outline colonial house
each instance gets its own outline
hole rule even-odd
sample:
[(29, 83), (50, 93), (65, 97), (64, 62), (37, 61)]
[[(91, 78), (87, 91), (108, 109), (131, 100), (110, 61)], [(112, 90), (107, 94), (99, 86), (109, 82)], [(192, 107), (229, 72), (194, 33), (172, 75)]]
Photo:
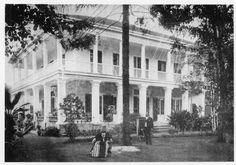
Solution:
[[(116, 124), (121, 123), (123, 118), (122, 113), (122, 34), (121, 23), (110, 20), (105, 20), (102, 25), (97, 24), (93, 33), (96, 37), (95, 43), (90, 50), (81, 50), (65, 51), (57, 39), (47, 34), (41, 34), (43, 42), (37, 46), (35, 51), (35, 44), (30, 44), (25, 50), (20, 53), (18, 62), (14, 64), (6, 64), (6, 84), (11, 87), (11, 91), (13, 95), (20, 91), (24, 92), (19, 104), (30, 102), (30, 112), (34, 117), (34, 122), (43, 126), (57, 126), (63, 123), (65, 119), (60, 110), (60, 104), (67, 95), (72, 93), (76, 96), (83, 102), (85, 118), (83, 116), (76, 122), (83, 122), (93, 124)], [(130, 113), (138, 113), (142, 116), (146, 116), (147, 112), (153, 119), (155, 125), (168, 123), (168, 116), (174, 111), (186, 110), (190, 111), (192, 102), (205, 108), (205, 94), (202, 93), (197, 96), (190, 98), (188, 90), (182, 93), (179, 87), (179, 79), (183, 76), (188, 74), (193, 68), (191, 65), (187, 64), (179, 68), (180, 60), (171, 54), (171, 49), (172, 43), (171, 36), (152, 31), (144, 32), (139, 28), (131, 25), (130, 32), (130, 44), (129, 63), (130, 85)], [(79, 16), (71, 15), (71, 18), (79, 19)], [(190, 46), (192, 43), (187, 41), (181, 40)], [(106, 25), (111, 25), (108, 29)]]

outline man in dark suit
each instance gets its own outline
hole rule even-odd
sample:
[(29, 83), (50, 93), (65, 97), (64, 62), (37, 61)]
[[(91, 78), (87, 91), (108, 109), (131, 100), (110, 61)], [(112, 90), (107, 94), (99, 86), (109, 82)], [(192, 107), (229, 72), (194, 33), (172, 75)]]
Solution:
[(153, 126), (153, 120), (152, 119), (148, 114), (145, 121), (144, 131), (146, 144), (150, 144), (151, 146), (152, 142), (151, 137), (151, 133)]

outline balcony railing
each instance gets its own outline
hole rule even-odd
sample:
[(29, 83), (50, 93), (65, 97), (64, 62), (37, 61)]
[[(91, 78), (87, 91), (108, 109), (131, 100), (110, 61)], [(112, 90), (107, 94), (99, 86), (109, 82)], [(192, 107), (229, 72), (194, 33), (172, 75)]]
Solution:
[[(55, 61), (49, 64), (45, 67), (37, 70), (35, 71), (30, 71), (26, 72), (29, 74), (23, 75), (26, 76), (16, 83), (16, 86), (30, 82), (47, 75), (57, 70), (58, 68), (57, 62), (55, 59)], [(182, 76), (179, 74), (172, 73), (174, 74), (172, 74), (160, 71), (152, 70), (145, 70), (144, 75), (145, 73), (144, 77), (149, 80), (166, 81), (176, 82), (176, 83), (180, 82), (180, 80)], [(65, 60), (64, 62), (66, 71), (76, 71), (80, 72), (89, 73), (89, 74), (94, 73), (94, 63), (81, 61), (73, 60)], [(121, 76), (120, 71), (120, 66), (101, 63), (97, 63), (97, 73), (102, 74), (114, 76)], [(130, 68), (129, 71), (130, 78), (142, 78), (142, 69), (138, 68)]]
[[(33, 70), (32, 69), (27, 71), (25, 69), (24, 71), (21, 69), (22, 70), (21, 73), (25, 73), (19, 77), (21, 77), (20, 81), (18, 78), (16, 78), (15, 87), (17, 87), (23, 84), (26, 84), (30, 82), (34, 81), (43, 77), (57, 70), (58, 69), (57, 64), (57, 60), (56, 60), (51, 63), (50, 63), (45, 67), (39, 69)], [(17, 76), (19, 75), (14, 75)]]
[[(179, 74), (172, 74), (165, 72), (161, 71), (149, 70), (145, 70), (144, 75), (145, 78), (151, 80), (166, 81), (170, 81), (175, 82), (181, 78), (181, 75)], [(65, 70), (72, 71), (76, 71), (88, 73), (94, 73), (94, 66), (95, 64), (90, 62), (76, 61), (70, 60), (66, 60), (65, 63)], [(111, 65), (102, 63), (98, 63), (97, 66), (97, 73), (108, 75), (117, 76), (121, 76), (119, 72), (120, 70), (120, 66), (115, 65)], [(138, 68), (130, 68), (129, 71), (130, 78), (142, 78), (142, 69)]]

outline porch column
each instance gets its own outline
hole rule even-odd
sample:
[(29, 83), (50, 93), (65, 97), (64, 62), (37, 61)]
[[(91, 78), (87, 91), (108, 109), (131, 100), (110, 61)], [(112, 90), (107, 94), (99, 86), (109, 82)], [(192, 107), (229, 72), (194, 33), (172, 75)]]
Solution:
[(62, 60), (63, 62), (62, 53), (63, 55), (62, 51), (62, 47), (59, 39), (56, 39), (57, 47), (57, 61), (58, 69), (62, 69)]
[(116, 104), (117, 102), (116, 108), (117, 106), (116, 110), (117, 108), (117, 119), (116, 123), (122, 123), (123, 121), (123, 91), (122, 84), (123, 83), (119, 82), (115, 85), (117, 85), (117, 100)]
[(145, 78), (146, 62), (145, 58), (146, 60), (145, 55), (145, 45), (142, 45), (141, 50), (141, 77), (144, 78)]
[(149, 110), (149, 115), (153, 120), (153, 97), (151, 95), (149, 100), (150, 104), (148, 105), (150, 105)]
[(182, 108), (183, 110), (187, 110), (187, 111), (191, 112), (189, 104), (189, 91), (185, 91), (182, 95)]
[(42, 45), (43, 53), (43, 63), (44, 69), (48, 64), (48, 56), (47, 52), (46, 43), (44, 40)]
[(142, 84), (139, 86), (139, 102), (140, 116), (145, 117), (146, 117), (146, 105), (147, 91), (147, 87), (149, 86)]
[(94, 80), (92, 82), (92, 123), (100, 123), (100, 119), (99, 115), (100, 117), (99, 111), (100, 103), (99, 99), (100, 87), (100, 82), (102, 81)]
[(17, 65), (17, 71), (18, 81), (22, 80), (21, 79), (21, 73), (20, 64), (18, 60)]
[(120, 40), (119, 49), (119, 76), (122, 76), (122, 68), (123, 64), (122, 57), (123, 56), (122, 49), (122, 40)]
[(27, 77), (28, 75), (28, 67), (27, 56), (25, 56), (23, 60), (24, 60), (24, 72), (25, 76), (23, 77)]
[(15, 74), (15, 65), (13, 64), (11, 65), (12, 71), (12, 83), (13, 87), (16, 81)]
[(32, 68), (34, 73), (37, 69), (37, 66), (36, 53), (35, 51), (32, 51)]
[(202, 110), (203, 110), (202, 115), (205, 116), (205, 94), (206, 90), (204, 89), (203, 88), (202, 95), (202, 104), (201, 102)]
[[(23, 92), (24, 92), (23, 104), (28, 103), (28, 93), (26, 88)], [(27, 113), (27, 112), (26, 111), (26, 113)]]
[(93, 52), (93, 69), (94, 73), (98, 73), (98, 41), (99, 43), (98, 38), (98, 34), (96, 34), (94, 47)]
[(36, 126), (37, 124), (36, 111), (37, 113), (39, 106), (39, 87), (36, 86), (32, 88), (33, 92), (33, 121), (36, 122)]
[(164, 112), (167, 120), (168, 116), (172, 115), (171, 114), (171, 104), (172, 90), (174, 88), (170, 87), (166, 87), (165, 89), (165, 93), (164, 108)]
[(173, 74), (174, 76), (173, 65), (171, 61), (171, 54), (170, 50), (167, 54), (167, 62), (166, 66), (167, 72), (167, 81), (173, 81), (173, 76), (174, 78)]
[(46, 122), (46, 127), (48, 126), (49, 118), (49, 114), (51, 106), (50, 103), (51, 99), (50, 98), (50, 86), (48, 84), (44, 84), (44, 119), (43, 123), (45, 124)]
[(188, 55), (187, 52), (184, 60), (184, 65), (182, 69), (182, 73), (183, 75), (187, 75), (189, 71), (188, 59)]
[(61, 78), (60, 77), (57, 81), (57, 106), (58, 112), (56, 113), (58, 113), (57, 117), (58, 115), (57, 125), (60, 126), (58, 125), (63, 124), (64, 120), (65, 120), (64, 111), (63, 109), (60, 109), (60, 103), (63, 103), (63, 100), (66, 96), (66, 80), (65, 80)]

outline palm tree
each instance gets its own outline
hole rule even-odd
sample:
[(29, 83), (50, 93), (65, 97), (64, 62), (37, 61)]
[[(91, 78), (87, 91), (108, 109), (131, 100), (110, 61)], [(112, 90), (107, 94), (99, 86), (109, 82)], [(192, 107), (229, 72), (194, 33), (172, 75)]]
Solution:
[(123, 63), (123, 72), (122, 76), (123, 86), (123, 145), (131, 145), (130, 131), (129, 126), (129, 5), (123, 5), (123, 14), (122, 33), (122, 51), (123, 57), (122, 55)]

